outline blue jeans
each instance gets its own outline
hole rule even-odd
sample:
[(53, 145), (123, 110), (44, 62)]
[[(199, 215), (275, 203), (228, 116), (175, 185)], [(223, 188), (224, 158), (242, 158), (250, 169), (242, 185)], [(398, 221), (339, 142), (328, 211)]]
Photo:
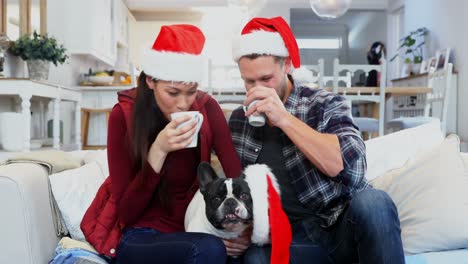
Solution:
[[(391, 199), (385, 192), (374, 189), (367, 189), (355, 195), (336, 223), (332, 227), (325, 229), (311, 221), (303, 222), (293, 226), (293, 241), (290, 248), (291, 257), (289, 263), (359, 263), (363, 264), (370, 263), (377, 263), (388, 264), (405, 263), (402, 245), (400, 224), (396, 207)], [(263, 247), (251, 246), (247, 251), (244, 257), (244, 263), (269, 263), (270, 247)]]
[(143, 263), (204, 263), (208, 264), (221, 263), (226, 263), (226, 250), (222, 240), (210, 234), (182, 232), (178, 233), (163, 233), (153, 229), (147, 228), (130, 228), (125, 231), (119, 244), (116, 257), (113, 262), (125, 264), (130, 263), (134, 264)]

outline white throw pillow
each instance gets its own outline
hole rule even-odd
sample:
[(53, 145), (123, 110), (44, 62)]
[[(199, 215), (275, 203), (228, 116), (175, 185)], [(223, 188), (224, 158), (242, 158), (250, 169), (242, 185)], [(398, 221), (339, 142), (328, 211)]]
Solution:
[(72, 238), (76, 240), (85, 241), (85, 239), (80, 227), (83, 216), (93, 200), (99, 188), (107, 176), (107, 174), (103, 174), (101, 166), (96, 162), (89, 162), (83, 166), (75, 169), (63, 171), (49, 176), (53, 194), (61, 213), (66, 226), (69, 231)]
[(437, 120), (427, 124), (412, 128), (403, 130), (380, 137), (379, 137), (365, 141), (366, 147), (367, 170), (366, 177), (369, 181), (384, 174), (390, 170), (402, 167), (407, 161), (418, 154), (426, 152), (440, 144), (444, 139), (443, 135), (440, 128), (440, 122)]
[(430, 151), (416, 157), (408, 162), (404, 167), (391, 171), (386, 174), (371, 181), (374, 187), (385, 191), (389, 194), (397, 206), (401, 225), (404, 250), (406, 254), (414, 254), (426, 252), (448, 250), (462, 248), (468, 248), (468, 175), (462, 158), (459, 152), (459, 138), (455, 135), (450, 135), (441, 144)]
[(107, 149), (103, 149), (101, 150), (95, 150), (89, 151), (83, 156), (83, 160), (84, 164), (86, 164), (92, 162), (97, 162), (100, 166), (102, 170), (103, 175), (108, 176), (109, 174), (108, 162), (107, 157)]

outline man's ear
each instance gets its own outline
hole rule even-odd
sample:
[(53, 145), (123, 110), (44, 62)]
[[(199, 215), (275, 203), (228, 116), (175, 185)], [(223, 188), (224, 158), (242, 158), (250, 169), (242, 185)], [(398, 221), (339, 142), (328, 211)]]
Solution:
[(284, 64), (284, 70), (285, 74), (291, 74), (292, 72), (292, 61), (290, 57), (286, 57)]
[(199, 186), (201, 193), (205, 192), (207, 185), (219, 177), (217, 175), (216, 173), (211, 166), (211, 165), (205, 162), (203, 162), (199, 164), (197, 173), (198, 175), (199, 182)]
[(154, 82), (152, 77), (148, 76), (147, 75), (145, 80), (147, 85), (149, 89), (154, 90), (156, 86), (156, 82)]

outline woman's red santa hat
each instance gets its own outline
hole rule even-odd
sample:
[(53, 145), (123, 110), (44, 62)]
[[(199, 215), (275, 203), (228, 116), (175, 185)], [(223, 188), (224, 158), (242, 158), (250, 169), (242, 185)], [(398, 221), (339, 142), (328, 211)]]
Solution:
[(148, 75), (154, 78), (167, 81), (188, 82), (193, 82), (200, 83), (203, 75), (204, 65), (204, 58), (201, 54), (205, 41), (205, 37), (201, 30), (195, 26), (186, 24), (162, 26), (160, 31), (151, 49), (143, 51), (142, 66), (142, 70)]
[(245, 25), (242, 31), (238, 43), (233, 44), (233, 57), (235, 61), (239, 61), (242, 56), (255, 54), (264, 55), (272, 55), (280, 57), (290, 57), (293, 68), (292, 75), (294, 81), (298, 84), (305, 84), (315, 82), (315, 79), (311, 71), (301, 66), (299, 49), (294, 35), (291, 29), (285, 20), (281, 17), (275, 17), (273, 18), (254, 18)]
[(292, 239), (292, 233), (290, 224), (287, 216), (282, 208), (280, 196), (280, 189), (275, 176), (267, 166), (263, 164), (249, 165), (244, 171), (245, 179), (250, 187), (253, 206), (253, 228), (251, 240), (255, 245), (271, 244), (271, 250), (270, 264), (285, 264), (289, 263), (290, 252), (289, 250)]

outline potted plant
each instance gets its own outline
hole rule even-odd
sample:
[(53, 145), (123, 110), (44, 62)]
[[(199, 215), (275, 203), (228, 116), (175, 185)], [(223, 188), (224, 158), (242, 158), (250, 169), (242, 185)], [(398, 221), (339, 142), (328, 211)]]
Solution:
[(48, 80), (50, 61), (56, 66), (63, 63), (69, 58), (66, 54), (66, 50), (63, 46), (58, 44), (56, 39), (47, 35), (48, 34), (41, 35), (34, 31), (33, 34), (25, 34), (12, 43), (10, 50), (13, 54), (20, 57), (27, 62), (29, 77), (32, 79)]
[(389, 60), (392, 61), (399, 56), (402, 49), (405, 49), (404, 54), (403, 52), (405, 58), (404, 63), (409, 67), (411, 64), (411, 71), (418, 73), (421, 63), (423, 59), (423, 53), (422, 49), (424, 44), (425, 44), (424, 37), (428, 33), (428, 29), (424, 27), (415, 30), (411, 32), (406, 36), (400, 40), (400, 45), (397, 51), (398, 53)]

